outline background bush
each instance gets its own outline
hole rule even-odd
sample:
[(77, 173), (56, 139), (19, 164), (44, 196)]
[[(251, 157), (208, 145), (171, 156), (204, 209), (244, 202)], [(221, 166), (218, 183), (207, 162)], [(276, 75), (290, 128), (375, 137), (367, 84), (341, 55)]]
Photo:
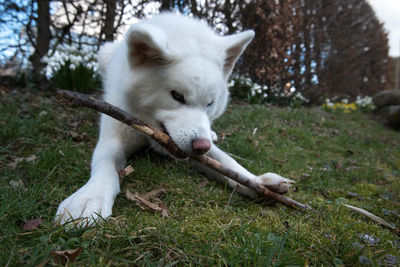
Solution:
[(101, 81), (99, 76), (93, 69), (86, 66), (81, 62), (76, 66), (72, 64), (70, 60), (68, 60), (62, 64), (58, 70), (56, 70), (51, 78), (51, 81), (54, 87), (58, 89), (68, 90), (80, 92), (85, 93), (91, 93), (96, 90), (101, 89)]

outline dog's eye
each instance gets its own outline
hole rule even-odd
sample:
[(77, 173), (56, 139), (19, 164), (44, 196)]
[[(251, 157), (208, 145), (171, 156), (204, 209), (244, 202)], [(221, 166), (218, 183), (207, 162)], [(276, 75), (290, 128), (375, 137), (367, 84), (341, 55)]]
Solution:
[(214, 101), (212, 101), (206, 105), (208, 106), (206, 107), (211, 107), (209, 106), (213, 105)]
[(177, 101), (183, 104), (185, 103), (185, 99), (183, 95), (173, 90), (172, 92), (171, 90), (171, 96)]

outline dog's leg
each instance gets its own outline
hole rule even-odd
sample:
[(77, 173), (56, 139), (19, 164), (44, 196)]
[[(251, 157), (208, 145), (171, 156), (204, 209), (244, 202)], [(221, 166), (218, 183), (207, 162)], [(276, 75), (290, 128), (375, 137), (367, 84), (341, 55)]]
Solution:
[(137, 133), (132, 133), (133, 129), (127, 130), (125, 126), (118, 125), (114, 122), (104, 126), (94, 152), (91, 167), (91, 176), (88, 182), (59, 205), (55, 220), (62, 224), (75, 219), (84, 218), (79, 225), (91, 224), (96, 221), (99, 217), (106, 218), (112, 214), (112, 209), (115, 198), (120, 190), (118, 171), (123, 167), (126, 162), (126, 153), (138, 149), (143, 145), (145, 138)]
[[(280, 175), (273, 173), (267, 173), (257, 176), (251, 173), (243, 167), (232, 158), (213, 144), (211, 149), (208, 153), (209, 156), (217, 160), (222, 163), (222, 165), (246, 176), (251, 179), (254, 179), (256, 182), (268, 187), (281, 194), (286, 193), (289, 189), (290, 184), (294, 183), (294, 181), (280, 176)], [(239, 184), (231, 179), (203, 166), (197, 164), (200, 169), (205, 172), (209, 175), (223, 182), (228, 182), (229, 186), (237, 191), (241, 194), (254, 198), (256, 196), (255, 192), (248, 188)]]
[(100, 139), (93, 154), (91, 176), (87, 183), (61, 203), (56, 214), (56, 220), (59, 220), (61, 224), (80, 218), (86, 218), (80, 223), (83, 225), (87, 223), (92, 224), (99, 216), (105, 218), (111, 215), (112, 208), (116, 195), (120, 192), (118, 174), (117, 169), (124, 164), (126, 158), (122, 154), (123, 148), (119, 139), (113, 139)]

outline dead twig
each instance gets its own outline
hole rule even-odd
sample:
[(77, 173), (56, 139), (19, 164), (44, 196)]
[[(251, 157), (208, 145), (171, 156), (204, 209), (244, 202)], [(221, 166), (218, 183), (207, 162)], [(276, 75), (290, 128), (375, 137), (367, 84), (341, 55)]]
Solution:
[(310, 210), (314, 210), (309, 206), (298, 202), (288, 197), (274, 192), (243, 175), (230, 169), (226, 168), (219, 162), (205, 155), (189, 154), (179, 149), (170, 137), (165, 133), (153, 127), (134, 117), (128, 113), (104, 101), (95, 98), (86, 94), (62, 90), (58, 90), (56, 94), (57, 99), (62, 103), (71, 107), (89, 107), (112, 117), (126, 124), (157, 141), (162, 146), (172, 155), (177, 158), (189, 158), (196, 161), (209, 168), (214, 170), (219, 173), (226, 176), (240, 184), (249, 188), (256, 192), (260, 196), (274, 200), (289, 207)]
[(393, 231), (396, 235), (400, 236), (400, 229), (394, 226), (393, 226), (383, 219), (361, 208), (356, 207), (351, 205), (346, 204), (342, 204), (345, 206), (356, 212), (361, 214), (371, 219), (381, 225)]

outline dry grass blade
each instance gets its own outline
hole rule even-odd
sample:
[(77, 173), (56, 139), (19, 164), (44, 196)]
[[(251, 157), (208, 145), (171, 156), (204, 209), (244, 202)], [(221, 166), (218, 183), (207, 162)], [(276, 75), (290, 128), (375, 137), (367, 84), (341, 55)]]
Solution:
[(365, 210), (351, 205), (346, 204), (342, 204), (345, 206), (356, 212), (357, 212), (367, 217), (384, 226), (390, 229), (396, 233), (397, 234), (399, 234), (400, 233), (399, 229), (391, 225), (383, 219)]

